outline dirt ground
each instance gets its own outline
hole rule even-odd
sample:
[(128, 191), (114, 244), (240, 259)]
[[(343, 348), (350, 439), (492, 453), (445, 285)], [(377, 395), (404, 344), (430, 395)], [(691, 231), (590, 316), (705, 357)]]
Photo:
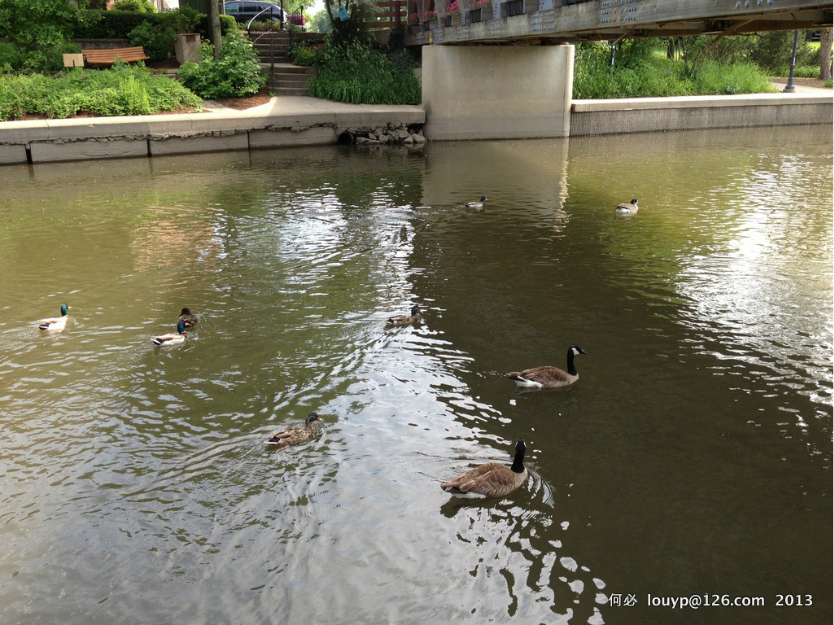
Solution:
[(222, 98), (214, 100), (223, 106), (237, 110), (244, 110), (267, 103), (270, 99), (269, 90), (267, 87), (262, 87), (257, 94), (251, 96), (235, 98)]

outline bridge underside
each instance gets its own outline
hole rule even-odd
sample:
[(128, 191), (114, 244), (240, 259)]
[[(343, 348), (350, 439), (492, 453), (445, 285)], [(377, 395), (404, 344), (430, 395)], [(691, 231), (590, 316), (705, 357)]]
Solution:
[(480, 12), (480, 21), (474, 22), (468, 10), (448, 18), (452, 26), (444, 26), (443, 8), (437, 7), (439, 19), (417, 27), (420, 31), (409, 34), (408, 43), (412, 45), (441, 44), (451, 45), (494, 44), (543, 44), (633, 38), (668, 37), (707, 35), (742, 35), (765, 31), (821, 28), (832, 26), (832, 3), (814, 0), (595, 0), (565, 5), (566, 0), (493, 0), (493, 6)]

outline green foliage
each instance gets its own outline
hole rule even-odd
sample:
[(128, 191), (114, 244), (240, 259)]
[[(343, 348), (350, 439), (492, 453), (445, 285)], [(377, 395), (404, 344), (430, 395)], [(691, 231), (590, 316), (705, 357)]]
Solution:
[(201, 45), (201, 53), (203, 60), (198, 63), (186, 63), (179, 69), (179, 77), (183, 84), (204, 98), (240, 97), (255, 94), (266, 82), (267, 78), (260, 71), (257, 57), (251, 43), (237, 30), (229, 32), (222, 40), (222, 58), (218, 60), (214, 58), (213, 46), (205, 40)]
[(332, 30), (332, 25), (326, 10), (322, 9), (313, 15), (308, 17), (306, 27), (309, 32), (330, 33)]
[(318, 51), (322, 48), (321, 42), (309, 42), (302, 40), (293, 43), (289, 48), (287, 54), (291, 61), (295, 64), (301, 66), (312, 66), (316, 64)]
[[(80, 11), (66, 0), (1, 0), (0, 5), (0, 38), (4, 38), (18, 50), (19, 54), (4, 54), (4, 66), (9, 66), (11, 71), (51, 71), (62, 66), (60, 51), (69, 41), (77, 25), (85, 19), (86, 11)], [(83, 0), (79, 3), (85, 5), (87, 1)]]
[[(113, 10), (109, 11), (90, 10), (82, 12), (92, 18), (75, 28), (75, 37), (84, 39), (101, 38), (128, 38), (130, 32), (144, 23), (148, 23), (157, 28), (164, 28), (173, 29), (176, 33), (199, 32), (203, 38), (207, 37), (208, 29), (208, 17), (187, 7), (183, 7), (178, 10), (168, 11), (161, 13), (145, 13), (118, 11)], [(221, 15), (221, 28), (224, 33), (231, 29), (237, 29), (234, 20), (231, 16)]]
[(341, 1), (337, 4), (334, 0), (325, 0), (334, 18), (331, 34), (333, 45), (337, 47), (346, 46), (354, 43), (367, 44), (370, 40), (368, 23), (374, 16), (376, 12), (376, 6), (372, 0), (345, 0), (344, 5), (349, 15), (348, 19), (342, 20), (337, 17), (338, 8), (343, 5)]
[(378, 51), (372, 50), (358, 44), (342, 46), (331, 45), (328, 49), (320, 53), (318, 73), (308, 82), (308, 91), (315, 97), (350, 103), (387, 104), (419, 104), (421, 100), (421, 91), (419, 81), (413, 74), (414, 62), (406, 51), (401, 51), (390, 57)]
[(610, 49), (606, 44), (592, 43), (582, 43), (577, 46), (575, 61), (573, 98), (578, 99), (645, 97), (769, 92), (774, 90), (764, 73), (751, 63), (724, 63), (712, 60), (701, 62), (687, 73), (685, 63), (666, 58), (665, 51), (658, 47), (659, 55), (636, 47), (623, 59), (619, 53), (615, 58), (615, 66), (610, 68)]
[[(750, 51), (749, 60), (755, 63), (761, 68), (772, 72), (781, 67), (789, 67), (791, 62), (794, 36), (794, 31), (776, 31), (762, 34), (756, 37)], [(816, 51), (800, 38), (797, 48), (797, 65), (811, 65), (819, 62)]]
[(115, 10), (124, 11), (129, 11), (143, 13), (155, 13), (157, 8), (148, 0), (115, 0), (113, 7)]
[(142, 46), (149, 57), (154, 60), (162, 59), (166, 59), (172, 56), (174, 44), (176, 40), (176, 34), (171, 28), (166, 28), (154, 27), (150, 22), (144, 22), (129, 32), (129, 39), (131, 46)]
[(185, 106), (200, 106), (201, 100), (178, 83), (165, 77), (154, 75), (142, 66), (129, 66), (119, 62), (109, 70), (90, 70), (75, 68), (51, 77), (38, 74), (14, 76), (8, 75), (0, 76), (0, 121), (16, 119), (28, 114), (58, 118), (64, 118), (83, 112), (106, 116), (146, 114), (171, 110)]

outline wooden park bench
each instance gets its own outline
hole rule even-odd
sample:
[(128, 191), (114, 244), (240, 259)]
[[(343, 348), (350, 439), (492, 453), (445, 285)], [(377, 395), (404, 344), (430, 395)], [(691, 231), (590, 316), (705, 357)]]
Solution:
[(124, 62), (130, 62), (148, 60), (150, 58), (146, 55), (142, 46), (108, 49), (94, 49), (82, 50), (82, 54), (84, 58), (85, 65), (112, 65), (119, 59)]

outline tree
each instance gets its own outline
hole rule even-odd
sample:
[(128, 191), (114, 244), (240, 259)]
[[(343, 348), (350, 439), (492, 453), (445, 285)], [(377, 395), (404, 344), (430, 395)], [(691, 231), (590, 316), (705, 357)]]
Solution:
[(214, 47), (214, 57), (217, 61), (222, 58), (222, 35), (220, 21), (219, 0), (209, 0), (208, 4), (209, 10), (209, 17), (211, 33), (211, 40)]
[[(371, 40), (367, 23), (374, 15), (376, 11), (376, 6), (373, 0), (345, 0), (344, 5), (341, 4), (341, 0), (325, 0), (325, 8), (332, 27), (333, 42), (336, 46), (356, 41), (364, 44)], [(349, 15), (343, 20), (339, 15), (339, 10), (343, 5)]]
[(820, 42), (820, 78), (824, 80), (831, 80), (832, 76), (831, 69), (832, 38), (832, 28), (824, 28), (821, 33)]

